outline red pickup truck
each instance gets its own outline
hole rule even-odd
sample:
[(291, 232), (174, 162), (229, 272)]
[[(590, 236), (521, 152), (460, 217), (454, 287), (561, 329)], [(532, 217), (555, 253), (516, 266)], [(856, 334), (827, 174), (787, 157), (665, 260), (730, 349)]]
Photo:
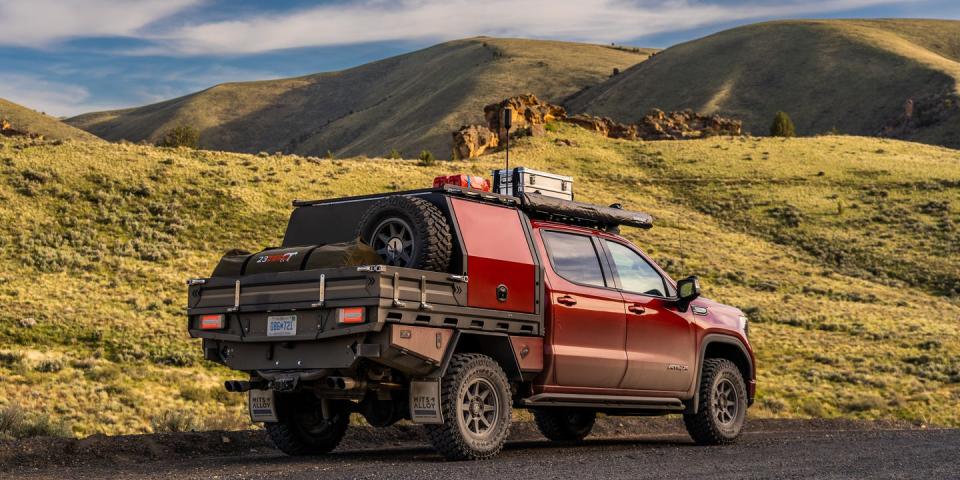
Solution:
[(589, 435), (597, 415), (681, 415), (696, 444), (725, 444), (738, 438), (755, 391), (755, 364), (742, 311), (701, 297), (695, 276), (676, 282), (641, 250), (616, 233), (622, 227), (651, 228), (652, 218), (645, 214), (528, 193), (504, 195), (447, 185), (430, 189), (320, 201), (297, 201), (281, 246), (256, 253), (232, 252), (223, 257), (212, 276), (188, 280), (189, 334), (201, 338), (205, 358), (245, 373), (248, 378), (226, 382), (229, 391), (248, 392), (251, 421), (262, 422), (277, 447), (290, 455), (327, 453), (335, 448), (348, 427), (350, 413), (359, 412), (372, 426), (387, 426), (404, 419), (424, 425), (434, 447), (449, 459), (485, 459), (498, 453), (508, 435), (512, 408), (530, 409), (542, 434), (554, 441), (577, 441)]

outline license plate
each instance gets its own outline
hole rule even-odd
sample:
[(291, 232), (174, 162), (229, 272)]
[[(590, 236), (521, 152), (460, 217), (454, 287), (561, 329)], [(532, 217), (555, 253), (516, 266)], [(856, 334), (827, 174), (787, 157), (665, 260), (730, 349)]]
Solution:
[(297, 315), (288, 315), (286, 316), (269, 316), (267, 319), (267, 336), (271, 337), (280, 336), (295, 336), (297, 328)]

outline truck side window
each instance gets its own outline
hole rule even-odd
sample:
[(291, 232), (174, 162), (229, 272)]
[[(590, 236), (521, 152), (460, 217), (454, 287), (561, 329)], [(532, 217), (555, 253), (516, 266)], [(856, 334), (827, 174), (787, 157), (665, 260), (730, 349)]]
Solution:
[(618, 274), (623, 290), (630, 292), (663, 297), (667, 296), (666, 284), (663, 278), (646, 260), (631, 249), (621, 244), (605, 240), (606, 245), (610, 252)]
[(568, 280), (576, 283), (602, 287), (606, 286), (598, 255), (590, 237), (581, 235), (549, 231), (543, 231), (542, 236), (547, 248), (553, 266), (557, 274)]

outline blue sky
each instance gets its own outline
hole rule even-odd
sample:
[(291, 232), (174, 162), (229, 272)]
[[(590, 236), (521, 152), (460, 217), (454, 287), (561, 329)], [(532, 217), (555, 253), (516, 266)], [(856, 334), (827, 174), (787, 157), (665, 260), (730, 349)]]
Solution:
[(960, 0), (788, 0), (784, 1), (682, 0), (335, 0), (320, 1), (188, 0), (0, 0), (0, 96), (52, 115), (67, 116), (85, 112), (140, 105), (173, 98), (223, 82), (276, 78), (341, 69), (421, 48), (446, 40), (481, 35), (521, 37), (663, 47), (745, 23), (782, 18), (860, 18), (903, 17), (960, 19)]

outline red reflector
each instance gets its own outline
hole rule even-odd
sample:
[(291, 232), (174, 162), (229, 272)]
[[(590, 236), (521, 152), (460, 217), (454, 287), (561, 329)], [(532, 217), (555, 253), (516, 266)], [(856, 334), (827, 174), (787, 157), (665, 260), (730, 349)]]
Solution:
[(364, 322), (364, 311), (363, 307), (349, 307), (347, 308), (340, 308), (338, 311), (338, 323), (345, 324), (358, 324)]
[(213, 314), (209, 315), (204, 315), (200, 316), (200, 329), (208, 330), (219, 329), (224, 328), (225, 320), (224, 315), (220, 314)]
[(433, 184), (433, 188), (438, 188), (444, 185), (452, 185), (467, 188), (471, 188), (487, 192), (491, 190), (490, 182), (485, 177), (467, 175), (465, 174), (456, 174), (458, 175), (442, 176), (435, 177)]

